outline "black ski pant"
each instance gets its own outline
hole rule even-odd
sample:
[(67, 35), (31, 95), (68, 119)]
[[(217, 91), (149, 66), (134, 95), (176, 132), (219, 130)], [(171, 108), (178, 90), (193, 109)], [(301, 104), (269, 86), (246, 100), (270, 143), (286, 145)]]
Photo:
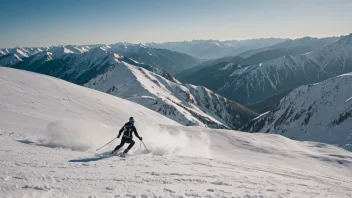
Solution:
[(129, 143), (129, 145), (124, 152), (126, 153), (134, 146), (135, 142), (132, 138), (128, 138), (122, 137), (120, 145), (119, 145), (115, 148), (113, 152), (114, 152), (118, 150), (122, 147), (123, 147), (125, 143)]

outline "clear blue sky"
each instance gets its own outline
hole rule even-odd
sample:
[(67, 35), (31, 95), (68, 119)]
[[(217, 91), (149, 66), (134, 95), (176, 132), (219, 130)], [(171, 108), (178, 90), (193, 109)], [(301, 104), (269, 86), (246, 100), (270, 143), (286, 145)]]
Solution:
[(265, 37), (286, 37), (294, 38), (308, 36), (321, 37), (335, 35), (347, 34), (352, 32), (352, 0), (0, 0), (0, 48), (19, 46), (45, 46), (63, 44), (81, 44), (112, 43), (120, 41), (131, 42), (157, 42), (199, 39), (217, 39), (221, 40), (258, 38)]

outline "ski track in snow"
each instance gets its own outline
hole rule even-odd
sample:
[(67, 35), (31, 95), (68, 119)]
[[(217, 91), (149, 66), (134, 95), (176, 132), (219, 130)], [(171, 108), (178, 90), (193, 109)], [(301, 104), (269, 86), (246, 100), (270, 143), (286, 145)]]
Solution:
[[(332, 197), (345, 198), (352, 196), (352, 154), (340, 148), (320, 143), (294, 141), (278, 135), (270, 134), (252, 134), (226, 130), (218, 130), (199, 127), (184, 127), (142, 106), (128, 101), (53, 78), (28, 72), (0, 67), (0, 116), (0, 197), (134, 197), (138, 198), (157, 197), (207, 197), (211, 198), (222, 197)], [(135, 116), (137, 128), (151, 153), (145, 155), (145, 150), (137, 139), (135, 146), (126, 158), (106, 155), (120, 142), (115, 141), (98, 152), (94, 150), (117, 136), (117, 131), (131, 114)]]

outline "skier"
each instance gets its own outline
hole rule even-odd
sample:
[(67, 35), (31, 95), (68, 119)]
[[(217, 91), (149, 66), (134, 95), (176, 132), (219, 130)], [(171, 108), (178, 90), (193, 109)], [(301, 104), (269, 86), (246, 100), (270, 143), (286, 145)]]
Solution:
[(131, 133), (134, 133), (139, 140), (142, 141), (142, 137), (139, 136), (136, 129), (134, 125), (134, 118), (132, 117), (130, 117), (128, 122), (121, 128), (117, 137), (119, 139), (123, 131), (123, 137), (122, 137), (120, 145), (119, 145), (110, 153), (112, 154), (119, 149), (126, 143), (127, 143), (131, 144), (125, 149), (123, 153), (125, 154), (134, 146), (135, 142), (133, 139), (133, 134)]

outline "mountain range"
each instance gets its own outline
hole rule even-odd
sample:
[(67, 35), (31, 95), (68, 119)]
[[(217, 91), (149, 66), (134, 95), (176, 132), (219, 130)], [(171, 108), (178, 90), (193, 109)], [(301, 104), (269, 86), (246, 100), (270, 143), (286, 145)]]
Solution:
[(223, 58), (211, 60), (204, 62), (196, 66), (174, 75), (182, 81), (197, 84), (203, 84), (202, 79), (199, 78), (199, 76), (206, 76), (210, 74), (208, 73), (213, 73), (214, 75), (218, 75), (217, 73), (219, 69), (224, 67), (229, 64), (252, 65), (261, 63), (278, 58), (285, 56), (303, 54), (324, 46), (324, 45), (329, 44), (338, 39), (338, 37), (334, 37), (322, 38), (321, 39), (309, 37), (306, 37), (298, 39), (292, 40), (287, 40), (281, 43), (266, 47), (247, 51), (236, 56), (223, 57)]
[(167, 71), (172, 74), (178, 73), (182, 71), (190, 68), (200, 63), (200, 60), (197, 59), (188, 55), (172, 51), (165, 49), (159, 49), (151, 48), (141, 44), (121, 43), (115, 43), (117, 44), (103, 45), (86, 45), (82, 46), (66, 45), (46, 47), (34, 47), (30, 48), (26, 47), (20, 47), (9, 49), (0, 49), (0, 65), (9, 66), (22, 62), (24, 58), (27, 58), (37, 54), (41, 57), (41, 53), (50, 52), (53, 59), (67, 54), (79, 54), (90, 51), (92, 49), (99, 47), (107, 51), (119, 54), (120, 55), (134, 59), (134, 61), (150, 65)]
[[(352, 59), (351, 55), (352, 44), (351, 42), (352, 34), (335, 39), (336, 38), (323, 39), (323, 43), (327, 41), (327, 44), (319, 48), (323, 44), (314, 39), (314, 43), (319, 43), (318, 48), (311, 51), (296, 55), (287, 55), (263, 62), (257, 63), (253, 65), (249, 64), (247, 65), (245, 61), (251, 61), (246, 58), (237, 58), (232, 62), (221, 62), (206, 67), (201, 70), (180, 79), (181, 81), (204, 86), (230, 99), (249, 106), (252, 106), (260, 103), (262, 107), (271, 106), (279, 101), (289, 91), (302, 85), (319, 82), (326, 79), (345, 73), (352, 71)], [(312, 39), (305, 38), (299, 42), (307, 41), (311, 43)], [(270, 102), (264, 105), (263, 101)], [(261, 112), (264, 110), (259, 108), (258, 111)]]
[(92, 48), (85, 52), (73, 52), (65, 47), (62, 47), (55, 51), (50, 52), (44, 51), (24, 59), (11, 67), (48, 75), (82, 85), (130, 100), (143, 105), (184, 125), (197, 125), (215, 128), (224, 128), (235, 129), (240, 127), (258, 114), (239, 104), (229, 100), (203, 87), (186, 84), (182, 84), (170, 74), (162, 69), (138, 62), (130, 58), (113, 53), (111, 49), (104, 46), (100, 47)]
[[(135, 102), (166, 116), (184, 125), (193, 125), (204, 126), (214, 128), (241, 129), (253, 132), (260, 129), (255, 127), (257, 112), (261, 113), (272, 110), (279, 105), (279, 101), (299, 86), (319, 82), (345, 73), (352, 72), (352, 47), (352, 35), (319, 39), (308, 37), (292, 40), (285, 39), (280, 43), (250, 50), (234, 56), (225, 57), (213, 60), (209, 60), (197, 66), (191, 65), (199, 60), (188, 55), (166, 49), (151, 48), (151, 44), (138, 44), (118, 43), (110, 45), (97, 45), (75, 46), (71, 45), (36, 48), (27, 48), (1, 49), (0, 60), (5, 62), (4, 66), (36, 72), (52, 76), (94, 89)], [(15, 58), (13, 62), (6, 62), (10, 57)], [(176, 73), (176, 78), (172, 75), (169, 71)], [(151, 64), (147, 64), (148, 60)]]

